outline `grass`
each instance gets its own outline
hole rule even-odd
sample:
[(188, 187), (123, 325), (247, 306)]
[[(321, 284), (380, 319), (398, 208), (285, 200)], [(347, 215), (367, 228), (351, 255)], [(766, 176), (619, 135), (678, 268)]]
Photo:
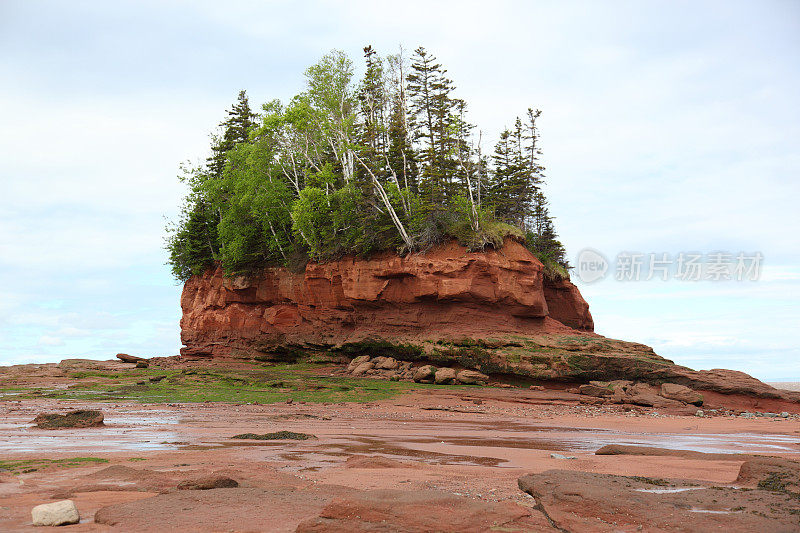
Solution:
[[(317, 403), (367, 402), (390, 398), (410, 391), (431, 388), (452, 388), (457, 386), (435, 385), (320, 375), (320, 370), (325, 366), (306, 363), (285, 363), (272, 365), (249, 365), (249, 368), (171, 370), (154, 368), (99, 372), (76, 372), (70, 376), (76, 382), (66, 389), (25, 388), (16, 398), (76, 399), (102, 401), (136, 401), (144, 403), (188, 403), (199, 402), (248, 403), (275, 403), (290, 400)], [(162, 377), (161, 381), (151, 382), (148, 377)]]
[(55, 467), (70, 468), (84, 466), (88, 464), (103, 463), (109, 463), (108, 459), (88, 457), (73, 457), (75, 458), (57, 459), (38, 459), (16, 460), (0, 460), (0, 470), (8, 471), (14, 474), (27, 473), (33, 472), (48, 467)]

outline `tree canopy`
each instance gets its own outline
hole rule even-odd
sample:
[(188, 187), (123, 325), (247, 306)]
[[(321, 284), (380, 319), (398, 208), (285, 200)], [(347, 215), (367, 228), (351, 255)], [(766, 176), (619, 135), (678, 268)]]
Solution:
[(507, 235), (520, 239), (546, 264), (548, 276), (566, 276), (568, 265), (543, 193), (544, 176), (537, 124), (541, 111), (531, 109), (502, 132), (491, 156), (482, 154), (481, 135), (467, 119), (467, 103), (455, 96), (455, 86), (435, 57), (421, 46), (408, 59), (403, 52), (381, 58), (370, 45), (364, 48), (365, 71), (361, 80), (355, 80), (353, 62), (342, 52), (334, 50), (305, 71), (306, 89), (286, 103), (275, 100), (263, 105), (259, 114), (252, 111), (245, 91), (241, 91), (212, 141), (211, 155), (203, 165), (185, 169), (181, 178), (189, 187), (180, 218), (168, 226), (167, 247), (173, 274), (182, 281), (219, 262), (229, 276), (276, 264), (296, 268), (310, 260), (329, 261), (347, 254), (368, 255), (391, 248), (402, 254), (424, 249), (453, 238), (473, 250), (500, 246)]

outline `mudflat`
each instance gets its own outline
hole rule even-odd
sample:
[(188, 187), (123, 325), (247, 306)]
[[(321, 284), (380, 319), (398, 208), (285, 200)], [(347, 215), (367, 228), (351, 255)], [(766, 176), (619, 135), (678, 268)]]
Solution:
[[(800, 460), (800, 409), (785, 406), (788, 416), (758, 416), (758, 401), (732, 397), (731, 406), (706, 404), (701, 413), (622, 405), (586, 405), (562, 387), (529, 389), (519, 387), (441, 386), (342, 377), (326, 365), (201, 365), (138, 369), (122, 363), (75, 362), (3, 368), (0, 408), (0, 531), (34, 531), (30, 509), (42, 503), (71, 499), (79, 508), (81, 523), (63, 527), (68, 531), (707, 531), (723, 527), (728, 531), (800, 531), (800, 501), (796, 460)], [(33, 420), (41, 413), (65, 413), (77, 410), (101, 410), (104, 426), (47, 430), (35, 427)], [(751, 416), (740, 416), (745, 404)]]

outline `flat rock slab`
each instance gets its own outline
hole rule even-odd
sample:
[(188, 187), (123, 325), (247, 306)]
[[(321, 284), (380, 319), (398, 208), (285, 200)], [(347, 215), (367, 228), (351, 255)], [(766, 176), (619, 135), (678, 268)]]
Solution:
[(338, 499), (326, 506), (319, 516), (301, 523), (296, 531), (300, 533), (347, 533), (392, 532), (404, 533), (443, 532), (463, 533), (493, 531), (516, 532), (553, 532), (552, 528), (544, 516), (537, 511), (509, 502), (490, 503), (438, 491), (373, 490), (353, 494), (345, 498)]
[(775, 491), (704, 486), (688, 480), (663, 480), (559, 470), (552, 470), (521, 477), (518, 482), (521, 489), (534, 497), (545, 513), (561, 531), (617, 532), (622, 531), (672, 532), (702, 531), (761, 532), (784, 533), (800, 531), (800, 501), (788, 494)]
[(41, 413), (32, 421), (41, 429), (63, 429), (78, 428), (99, 427), (104, 425), (104, 416), (102, 412), (97, 410), (75, 410), (65, 414), (53, 413)]
[(344, 495), (355, 489), (320, 484), (309, 488), (278, 486), (270, 489), (258, 488), (223, 488), (200, 491), (179, 491), (130, 502), (103, 507), (95, 513), (95, 522), (116, 527), (120, 531), (159, 532), (252, 531), (293, 532), (301, 521), (317, 515), (333, 498)]

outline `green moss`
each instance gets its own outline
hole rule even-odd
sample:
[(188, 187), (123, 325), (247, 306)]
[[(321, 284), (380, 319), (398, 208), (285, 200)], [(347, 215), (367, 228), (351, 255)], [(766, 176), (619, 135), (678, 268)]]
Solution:
[(27, 473), (50, 467), (72, 468), (88, 465), (86, 464), (108, 463), (108, 459), (89, 457), (73, 457), (75, 458), (57, 459), (37, 459), (15, 460), (0, 460), (0, 470), (8, 471), (14, 474)]

